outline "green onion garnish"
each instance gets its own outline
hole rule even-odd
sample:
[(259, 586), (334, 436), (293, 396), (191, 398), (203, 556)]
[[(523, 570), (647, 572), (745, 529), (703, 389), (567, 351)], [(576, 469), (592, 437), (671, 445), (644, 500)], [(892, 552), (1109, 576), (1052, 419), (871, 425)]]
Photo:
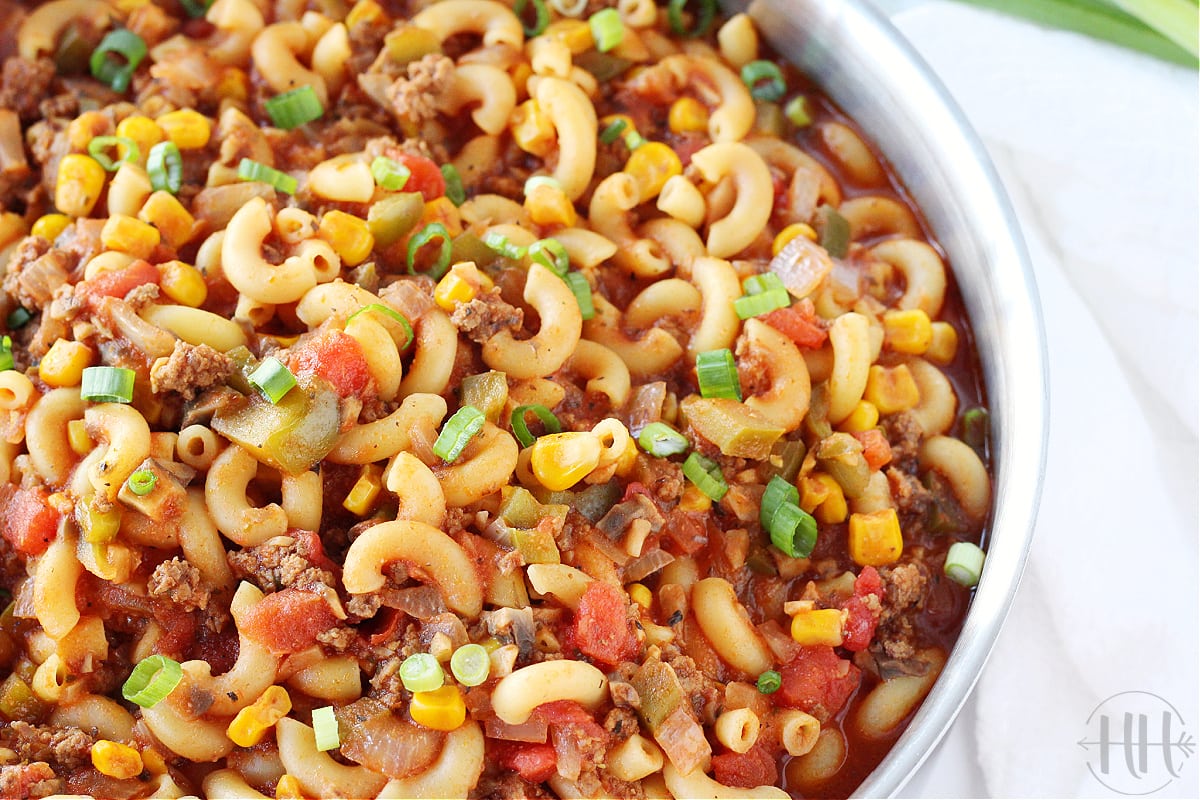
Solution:
[(768, 530), (772, 544), (785, 554), (793, 558), (806, 558), (811, 554), (817, 539), (817, 525), (815, 519), (793, 502), (785, 501), (780, 504), (770, 519)]
[(403, 188), (411, 176), (411, 172), (408, 167), (392, 159), (382, 156), (375, 157), (370, 166), (371, 172), (377, 184), (382, 188), (393, 191), (397, 191)]
[(693, 451), (684, 462), (682, 469), (684, 476), (700, 489), (702, 493), (714, 501), (720, 501), (725, 495), (729, 488), (718, 463), (704, 456), (697, 452)]
[(558, 240), (551, 238), (536, 240), (527, 250), (527, 254), (533, 262), (543, 265), (561, 278), (565, 278), (570, 268), (569, 256), (565, 248)]
[(769, 670), (762, 673), (757, 680), (756, 685), (759, 692), (763, 694), (771, 694), (780, 689), (782, 684), (781, 675), (778, 671), (773, 670)]
[(33, 313), (21, 306), (17, 306), (9, 314), (6, 321), (7, 327), (11, 330), (15, 330), (20, 328), (27, 324), (33, 317)]
[(535, 188), (544, 185), (556, 189), (561, 190), (561, 185), (556, 179), (551, 176), (545, 175), (534, 175), (527, 179), (523, 188), (523, 194), (528, 197)]
[(485, 236), (483, 241), (489, 248), (506, 258), (515, 260), (523, 258), (527, 252), (526, 248), (512, 243), (505, 234), (495, 231), (489, 231)]
[(128, 485), (133, 494), (139, 496), (144, 496), (149, 494), (155, 487), (158, 481), (158, 477), (153, 471), (146, 469), (140, 469), (133, 472), (127, 480)]
[(748, 295), (738, 298), (733, 302), (735, 312), (739, 318), (744, 320), (782, 308), (787, 308), (791, 302), (790, 296), (786, 289), (773, 289), (766, 292)]
[[(141, 37), (127, 29), (118, 29), (108, 33), (93, 52), (89, 64), (92, 75), (118, 93), (124, 93), (128, 88), (132, 77), (138, 66), (148, 53), (147, 45)], [(120, 56), (124, 63), (120, 59), (110, 57), (110, 54)]]
[(848, 220), (829, 205), (823, 204), (818, 209), (820, 236), (820, 244), (830, 255), (836, 258), (844, 258), (848, 252), (850, 240), (850, 228)]
[(445, 184), (445, 195), (456, 207), (461, 205), (466, 199), (466, 194), (462, 179), (456, 167), (452, 164), (442, 164), (440, 168)]
[(417, 256), (421, 249), (436, 238), (441, 240), (437, 259), (426, 273), (435, 280), (440, 278), (449, 270), (452, 248), (451, 235), (442, 223), (434, 222), (426, 225), (408, 241), (406, 264), (409, 274), (417, 274), (415, 266)]
[[(531, 38), (541, 34), (549, 24), (550, 16), (544, 0), (516, 0), (512, 8), (513, 12), (522, 21), (522, 25), (525, 35)], [(523, 15), (529, 2), (532, 2), (535, 16), (533, 23), (529, 26), (524, 23)]]
[(125, 699), (144, 708), (152, 708), (168, 696), (182, 680), (182, 669), (180, 664), (172, 659), (163, 655), (153, 655), (144, 659), (137, 664), (122, 687), (122, 694)]
[(338, 748), (340, 744), (340, 737), (338, 723), (332, 705), (313, 709), (312, 714), (313, 729), (316, 747), (318, 751), (326, 751)]
[(433, 446), (433, 453), (448, 463), (457, 459), (473, 437), (481, 431), (486, 421), (485, 414), (473, 406), (467, 405), (459, 409), (445, 424)]
[(296, 378), (288, 368), (276, 358), (272, 356), (264, 359), (259, 365), (248, 377), (249, 382), (260, 390), (263, 395), (273, 404), (277, 404), (297, 383)]
[(585, 276), (578, 272), (568, 272), (564, 279), (572, 291), (580, 308), (582, 320), (594, 319), (595, 313), (591, 287)]
[(267, 99), (263, 106), (275, 127), (286, 130), (290, 130), (320, 118), (325, 110), (311, 85), (304, 85)]
[(287, 194), (294, 194), (298, 187), (298, 181), (292, 176), (266, 165), (244, 157), (240, 162), (237, 173), (238, 178), (245, 181), (263, 182), (272, 186), (276, 189)]
[(424, 692), (433, 691), (442, 687), (445, 681), (444, 670), (436, 658), (431, 653), (419, 652), (409, 656), (404, 660), (399, 668), (399, 676), (405, 688), (411, 692)]
[(746, 295), (751, 295), (764, 293), (777, 289), (787, 289), (779, 276), (773, 272), (751, 275), (743, 281), (743, 289)]
[[(127, 137), (119, 136), (96, 136), (90, 140), (87, 147), (89, 155), (99, 163), (107, 172), (115, 172), (124, 162), (137, 162), (140, 158), (140, 149), (135, 141)], [(109, 148), (118, 148), (118, 146), (124, 146), (124, 154), (119, 156), (115, 161), (106, 153)]]
[(987, 444), (990, 424), (987, 408), (977, 406), (969, 409), (963, 413), (960, 423), (961, 439), (981, 455), (985, 452)]
[(764, 529), (768, 529), (771, 519), (782, 504), (788, 502), (798, 505), (800, 497), (797, 487), (787, 480), (777, 475), (771, 478), (764, 491), (760, 506), (760, 523)]
[(477, 686), (486, 681), (490, 671), (490, 656), (486, 649), (478, 644), (470, 643), (457, 648), (451, 657), (450, 664), (452, 673), (457, 681), (466, 686)]
[(786, 86), (781, 69), (774, 62), (763, 60), (756, 60), (745, 64), (741, 69), (740, 74), (743, 82), (750, 91), (751, 96), (755, 99), (771, 102), (776, 102), (783, 98), (786, 91)]
[(624, 135), (624, 141), (628, 150), (633, 151), (645, 144), (647, 140), (643, 137), (635, 130), (627, 130)]
[(802, 128), (811, 125), (812, 121), (812, 114), (808, 97), (804, 95), (796, 95), (788, 101), (784, 108), (784, 114), (793, 125)]
[(713, 22), (717, 4), (716, 0), (698, 0), (699, 8), (694, 18), (694, 25), (690, 30), (686, 27), (683, 17), (684, 8), (689, 4), (689, 0), (670, 0), (668, 7), (668, 21), (673, 32), (677, 35), (691, 37), (700, 37), (707, 33)]
[(215, 0), (180, 0), (180, 3), (188, 15), (194, 19), (204, 17), (207, 11)]
[(15, 365), (12, 349), (12, 344), (11, 337), (5, 335), (0, 340), (0, 371), (14, 369)]
[(628, 124), (625, 119), (619, 118), (608, 124), (599, 136), (600, 142), (604, 144), (612, 144), (619, 138), (625, 130)]
[(985, 559), (985, 552), (975, 544), (968, 542), (955, 542), (948, 550), (944, 566), (944, 574), (952, 580), (966, 587), (973, 587), (977, 585), (980, 579)]
[(523, 448), (530, 446), (535, 442), (537, 437), (530, 432), (526, 421), (526, 414), (532, 412), (540, 420), (548, 434), (561, 432), (561, 424), (555, 415), (543, 405), (537, 404), (521, 405), (514, 409), (510, 417), (510, 426), (513, 433)]
[(94, 402), (105, 402), (128, 403), (132, 401), (136, 373), (131, 369), (106, 366), (94, 366), (83, 369), (80, 394), (82, 399)]
[(733, 354), (728, 348), (718, 350), (708, 351), (697, 354), (696, 363), (696, 373), (701, 395), (705, 398), (726, 398), (742, 401), (742, 395), (739, 378)]
[(383, 304), (373, 303), (362, 307), (350, 315), (345, 322), (347, 326), (355, 317), (365, 313), (379, 313), (384, 315), (396, 322), (404, 329), (406, 338), (403, 343), (399, 345), (398, 349), (403, 350), (411, 344), (414, 338), (414, 334), (411, 324), (402, 314)]
[(182, 186), (182, 155), (177, 145), (169, 140), (154, 145), (149, 152), (147, 160), (147, 170), (150, 180), (152, 189), (156, 191), (163, 190), (176, 194)]
[(688, 439), (681, 433), (665, 423), (657, 421), (646, 425), (640, 433), (637, 440), (640, 447), (651, 455), (661, 458), (686, 452), (690, 446)]
[(624, 34), (624, 26), (619, 13), (616, 9), (611, 7), (603, 9), (592, 14), (588, 21), (595, 43), (596, 49), (600, 52), (607, 52), (620, 44)]

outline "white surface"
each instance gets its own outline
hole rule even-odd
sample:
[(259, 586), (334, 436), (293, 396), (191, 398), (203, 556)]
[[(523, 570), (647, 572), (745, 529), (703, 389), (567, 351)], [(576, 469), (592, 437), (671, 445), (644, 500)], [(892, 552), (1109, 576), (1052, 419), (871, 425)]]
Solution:
[[(1096, 732), (1087, 722), (1096, 706), (1116, 692), (1153, 691), (1179, 708), (1188, 733), (1198, 738), (1197, 495), (1198, 255), (1197, 74), (1068, 33), (1051, 31), (1000, 15), (946, 2), (881, 0), (895, 21), (947, 85), (987, 144), (1020, 215), (1036, 271), (1048, 331), (1051, 390), (1051, 431), (1047, 477), (1030, 564), (1012, 612), (975, 691), (943, 743), (902, 792), (908, 797), (1064, 797), (1119, 796), (1094, 779), (1079, 740)], [(1199, 797), (1200, 754), (1191, 754), (1174, 780), (1154, 797)]]

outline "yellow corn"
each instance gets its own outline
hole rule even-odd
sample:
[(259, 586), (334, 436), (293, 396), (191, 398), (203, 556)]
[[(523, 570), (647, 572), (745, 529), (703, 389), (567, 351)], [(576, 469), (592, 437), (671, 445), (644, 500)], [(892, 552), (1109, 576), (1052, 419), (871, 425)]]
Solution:
[(110, 119), (99, 111), (88, 111), (81, 114), (70, 122), (67, 129), (68, 146), (71, 151), (85, 151), (89, 143), (94, 137), (111, 133), (112, 129)]
[(196, 229), (196, 223), (194, 218), (173, 194), (167, 191), (161, 190), (154, 193), (146, 200), (138, 214), (139, 219), (157, 228), (164, 242), (174, 249), (179, 249), (191, 239)]
[(290, 774), (283, 774), (277, 783), (276, 787), (275, 796), (276, 800), (304, 800), (304, 797), (299, 779)]
[(651, 592), (648, 587), (640, 583), (631, 583), (626, 589), (632, 601), (644, 609), (649, 610), (652, 604), (653, 597)]
[(668, 116), (668, 124), (671, 131), (676, 133), (699, 132), (706, 132), (708, 128), (709, 116), (707, 108), (697, 100), (689, 96), (684, 96), (676, 100), (671, 106)]
[[(130, 139), (136, 143), (139, 149), (140, 155), (139, 163), (145, 165), (150, 149), (155, 145), (163, 141), (165, 137), (163, 131), (156, 122), (143, 115), (133, 115), (121, 121), (116, 128), (116, 135)], [(118, 154), (121, 159), (126, 158), (126, 147), (118, 144)]]
[(227, 67), (222, 72), (216, 90), (217, 96), (223, 100), (230, 100), (241, 102), (247, 100), (249, 93), (249, 77), (245, 71), (236, 67)]
[(452, 237), (457, 236), (463, 232), (461, 214), (458, 209), (449, 198), (442, 196), (425, 203), (422, 215), (421, 226), (435, 222), (443, 224)]
[(104, 187), (105, 170), (97, 161), (89, 156), (77, 153), (67, 154), (60, 162), (56, 182), (54, 203), (59, 212), (72, 217), (87, 216), (95, 206)]
[(775, 237), (772, 244), (772, 251), (773, 255), (778, 255), (789, 242), (793, 240), (796, 236), (801, 235), (813, 241), (817, 240), (817, 233), (812, 227), (804, 223), (793, 223), (782, 229)]
[(26, 227), (23, 218), (14, 212), (5, 212), (0, 215), (0, 248), (2, 248), (26, 235)]
[(447, 684), (436, 690), (427, 692), (417, 692), (413, 694), (409, 708), (410, 715), (415, 722), (428, 728), (444, 731), (454, 731), (464, 723), (466, 716), (466, 706), (458, 687), (453, 684)]
[(32, 225), (31, 234), (45, 239), (52, 242), (60, 235), (71, 222), (69, 217), (60, 213), (51, 213), (42, 216)]
[(803, 646), (817, 645), (840, 646), (843, 642), (843, 612), (838, 609), (804, 609), (792, 617), (791, 635), (795, 642)]
[(566, 45), (573, 55), (579, 55), (594, 47), (594, 39), (589, 24), (583, 20), (573, 19), (562, 19), (548, 25), (542, 35), (548, 37), (548, 41), (561, 41)]
[(510, 131), (516, 144), (523, 150), (543, 159), (553, 151), (556, 139), (555, 129), (550, 118), (540, 107), (536, 100), (530, 99), (517, 106), (510, 118)]
[(712, 505), (712, 500), (695, 486), (689, 483), (685, 488), (682, 495), (678, 506), (679, 510), (687, 512), (706, 512), (710, 510)]
[(922, 309), (910, 309), (908, 310), (890, 310), (884, 313), (883, 322), (885, 333), (885, 342), (889, 348), (897, 352), (921, 356), (927, 350), (932, 340), (932, 326), (929, 316)]
[(92, 360), (92, 350), (86, 345), (79, 342), (60, 339), (55, 341), (38, 366), (39, 376), (43, 382), (54, 387), (70, 387), (80, 385), (84, 368), (90, 365)]
[(94, 443), (91, 438), (86, 429), (86, 423), (81, 419), (76, 419), (68, 422), (67, 428), (68, 442), (73, 452), (81, 456), (87, 455), (94, 448)]
[(382, 470), (377, 464), (364, 465), (357, 480), (343, 502), (344, 508), (360, 517), (365, 516), (373, 509), (375, 501), (382, 490)]
[(436, 303), (447, 312), (453, 312), (459, 303), (467, 303), (474, 299), (477, 293), (477, 288), (463, 276), (452, 269), (439, 282), (435, 289), (434, 298)]
[(330, 244), (346, 266), (357, 266), (367, 259), (374, 247), (374, 239), (365, 220), (337, 209), (326, 212), (322, 217), (317, 232), (317, 237)]
[(143, 760), (139, 751), (130, 746), (108, 740), (102, 739), (95, 742), (91, 749), (91, 759), (94, 767), (104, 775), (120, 779), (127, 779), (134, 778), (143, 771)]
[(903, 551), (903, 539), (897, 512), (892, 507), (875, 512), (851, 514), (849, 524), (849, 553), (853, 561), (860, 566), (883, 566), (896, 562)]
[(345, 23), (348, 28), (352, 28), (358, 24), (384, 21), (384, 10), (375, 0), (359, 0), (345, 17)]
[(957, 333), (953, 326), (943, 321), (931, 323), (931, 341), (925, 353), (926, 358), (936, 363), (944, 365), (954, 360), (957, 351), (958, 339)]
[(153, 775), (162, 775), (167, 773), (167, 766), (164, 758), (154, 749), (147, 747), (141, 751), (144, 769)]
[(598, 466), (601, 454), (601, 444), (598, 436), (590, 432), (564, 432), (540, 437), (533, 445), (530, 464), (535, 476), (543, 486), (553, 491), (563, 491), (573, 486)]
[(879, 417), (878, 409), (871, 403), (865, 400), (860, 400), (856, 405), (849, 416), (838, 426), (840, 430), (847, 432), (862, 432), (874, 428), (878, 425)]
[(201, 306), (207, 298), (207, 285), (200, 271), (193, 266), (181, 261), (175, 260), (158, 265), (160, 276), (160, 287), (169, 298), (179, 304), (195, 308)]
[(539, 225), (573, 227), (577, 220), (577, 213), (574, 205), (561, 188), (545, 184), (536, 185), (525, 197), (524, 208), (529, 212), (531, 220)]
[(669, 146), (661, 142), (647, 142), (633, 151), (625, 165), (624, 171), (634, 177), (640, 188), (642, 202), (657, 196), (668, 179), (682, 173), (682, 163), (677, 153)]
[(251, 705), (241, 709), (227, 727), (226, 734), (239, 747), (251, 747), (259, 743), (267, 732), (284, 716), (291, 710), (292, 704), (286, 689), (276, 684), (267, 688)]
[(891, 368), (875, 364), (870, 367), (867, 384), (864, 393), (864, 399), (876, 406), (880, 414), (891, 414), (910, 409), (917, 405), (920, 400), (919, 390), (909, 368), (905, 363)]
[(192, 109), (180, 109), (163, 115), (156, 120), (158, 125), (166, 135), (169, 140), (182, 150), (203, 148), (207, 145), (211, 135), (211, 122), (203, 115)]
[(116, 214), (109, 217), (101, 231), (101, 242), (107, 249), (119, 251), (143, 259), (148, 257), (161, 240), (160, 232), (153, 226), (129, 216)]
[(825, 473), (815, 472), (804, 477), (800, 482), (801, 508), (813, 514), (818, 521), (825, 524), (836, 524), (845, 521), (848, 511), (847, 502), (841, 487), (833, 477)]

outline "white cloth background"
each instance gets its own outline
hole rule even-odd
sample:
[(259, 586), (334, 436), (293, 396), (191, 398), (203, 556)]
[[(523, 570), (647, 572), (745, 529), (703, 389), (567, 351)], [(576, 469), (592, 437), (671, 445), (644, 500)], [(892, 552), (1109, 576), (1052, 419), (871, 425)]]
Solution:
[[(1065, 797), (1118, 796), (1091, 777), (1080, 741), (1094, 707), (1117, 691), (1152, 691), (1177, 706), (1191, 735), (1198, 735), (1197, 513), (1198, 240), (1197, 73), (1077, 36), (949, 2), (879, 0), (899, 27), (944, 81), (988, 146), (1018, 211), (1034, 263), (1047, 328), (1051, 387), (1051, 427), (1047, 475), (1033, 550), (1020, 593), (978, 686), (946, 739), (902, 792), (907, 797)], [(1194, 754), (1183, 764), (1182, 775), (1155, 797), (1196, 797), (1200, 757)]]

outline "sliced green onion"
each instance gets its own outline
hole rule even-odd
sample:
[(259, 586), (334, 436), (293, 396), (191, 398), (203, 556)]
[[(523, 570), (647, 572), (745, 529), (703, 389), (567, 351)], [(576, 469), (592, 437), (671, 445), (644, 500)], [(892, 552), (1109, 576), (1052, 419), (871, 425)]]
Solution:
[(580, 308), (582, 319), (587, 321), (595, 317), (595, 311), (591, 287), (585, 276), (578, 272), (568, 272), (564, 279), (572, 291)]
[(568, 274), (570, 267), (569, 257), (565, 248), (558, 240), (551, 238), (537, 240), (529, 246), (527, 253), (531, 260), (544, 266), (563, 279)]
[(132, 401), (136, 373), (131, 369), (106, 366), (94, 366), (83, 369), (80, 394), (82, 399), (94, 402), (105, 402), (128, 403)]
[(647, 140), (643, 137), (635, 130), (627, 130), (624, 135), (624, 141), (628, 150), (633, 151), (645, 144)]
[(445, 195), (456, 207), (462, 205), (466, 199), (466, 194), (462, 179), (456, 167), (452, 164), (442, 164), (440, 168), (445, 184)]
[(600, 142), (604, 144), (612, 144), (620, 137), (628, 125), (627, 120), (618, 118), (614, 120), (606, 126), (599, 136)]
[(948, 550), (944, 566), (944, 574), (952, 580), (966, 587), (973, 587), (977, 585), (980, 579), (985, 559), (985, 553), (981, 548), (971, 542), (955, 542)]
[(725, 495), (729, 488), (718, 463), (704, 456), (697, 452), (693, 451), (684, 462), (682, 469), (684, 476), (695, 485), (705, 495), (714, 501), (720, 501)]
[(372, 175), (379, 186), (387, 190), (396, 191), (403, 189), (412, 173), (407, 166), (384, 156), (377, 156), (371, 163), (370, 168)]
[(273, 404), (277, 404), (297, 383), (296, 378), (288, 368), (276, 358), (272, 356), (264, 359), (259, 365), (248, 377), (249, 382), (260, 390), (263, 395)]
[(524, 185), (523, 192), (524, 196), (529, 196), (531, 192), (539, 186), (545, 185), (561, 191), (561, 184), (553, 177), (546, 175), (534, 175), (527, 179)]
[[(527, 37), (531, 38), (541, 34), (549, 24), (550, 16), (544, 0), (516, 0), (512, 8), (514, 14), (521, 20), (523, 29)], [(535, 17), (532, 25), (526, 25), (523, 16), (528, 2), (532, 2)]]
[(193, 19), (204, 17), (207, 11), (215, 0), (180, 0), (180, 3), (188, 15)]
[[(123, 136), (97, 136), (92, 138), (87, 147), (89, 155), (99, 163), (107, 172), (115, 172), (124, 162), (137, 162), (140, 158), (140, 148), (134, 140)], [(122, 145), (125, 149), (124, 154), (114, 161), (107, 153), (108, 148), (117, 148)]]
[(428, 224), (409, 239), (407, 250), (407, 267), (409, 274), (416, 274), (415, 264), (417, 255), (422, 248), (436, 238), (440, 238), (441, 242), (436, 260), (433, 265), (426, 273), (435, 280), (440, 278), (449, 270), (452, 247), (450, 234), (442, 223), (435, 222)]
[(526, 414), (532, 412), (540, 420), (547, 434), (562, 432), (561, 423), (553, 413), (543, 405), (537, 404), (521, 405), (514, 409), (510, 417), (510, 426), (513, 433), (523, 448), (530, 446), (535, 442), (537, 437), (530, 432), (526, 421)]
[(781, 69), (774, 62), (763, 60), (756, 60), (745, 64), (741, 69), (740, 74), (743, 82), (750, 91), (751, 96), (755, 99), (771, 102), (776, 102), (783, 98), (786, 91), (786, 85)]
[(13, 369), (15, 365), (12, 349), (12, 344), (11, 337), (5, 335), (0, 340), (0, 371)]
[(487, 417), (478, 409), (469, 405), (461, 408), (446, 422), (433, 446), (433, 453), (448, 463), (457, 460), (472, 438), (483, 429)]
[(340, 744), (340, 737), (338, 723), (332, 705), (313, 709), (312, 716), (313, 727), (316, 749), (322, 752), (338, 748)]
[(485, 236), (483, 241), (489, 248), (504, 257), (515, 260), (523, 258), (527, 252), (526, 248), (514, 244), (503, 234), (496, 231), (489, 231)]
[(782, 504), (788, 502), (798, 505), (800, 498), (797, 487), (787, 480), (777, 475), (771, 478), (767, 485), (763, 494), (760, 506), (760, 523), (764, 529), (768, 528), (771, 520), (776, 512)]
[(177, 194), (182, 186), (182, 174), (183, 164), (181, 151), (174, 142), (165, 141), (154, 145), (149, 152), (147, 160), (147, 172), (149, 176), (152, 188), (156, 191), (165, 190), (173, 194)]
[(743, 281), (743, 289), (746, 295), (751, 295), (764, 293), (776, 289), (784, 289), (786, 288), (781, 278), (774, 271), (750, 276)]
[(690, 446), (689, 440), (681, 433), (665, 423), (657, 421), (646, 425), (640, 433), (637, 440), (642, 449), (655, 457), (664, 457), (681, 454), (687, 451)]
[(589, 0), (548, 0), (548, 5), (554, 10), (563, 16), (570, 17), (578, 17), (583, 13), (587, 6)]
[(773, 289), (766, 292), (744, 296), (736, 299), (733, 305), (738, 318), (744, 320), (782, 308), (787, 308), (791, 302), (790, 296), (786, 289)]
[(320, 118), (324, 114), (325, 110), (311, 85), (304, 85), (267, 99), (263, 106), (275, 127), (286, 130), (290, 130)]
[(20, 328), (27, 324), (33, 317), (33, 313), (21, 306), (17, 306), (9, 314), (6, 321), (7, 327), (11, 330), (15, 330)]
[(424, 692), (437, 690), (443, 686), (445, 681), (445, 675), (442, 666), (432, 654), (423, 652), (418, 652), (407, 657), (402, 663), (399, 669), (399, 676), (405, 688), (411, 692)]
[(726, 398), (742, 401), (742, 395), (739, 378), (733, 354), (728, 348), (718, 350), (708, 351), (697, 354), (696, 363), (696, 373), (701, 395), (705, 398)]
[(451, 657), (450, 664), (452, 673), (457, 681), (466, 686), (477, 686), (485, 682), (490, 672), (490, 657), (488, 652), (482, 645), (471, 643), (457, 648)]
[(784, 108), (784, 114), (790, 122), (797, 127), (803, 128), (812, 124), (812, 114), (810, 102), (807, 96), (803, 95), (796, 95), (788, 101)]
[(987, 408), (977, 406), (969, 409), (963, 413), (960, 424), (961, 433), (960, 438), (967, 444), (983, 456), (988, 440), (990, 423)]
[(600, 52), (607, 52), (620, 44), (624, 35), (624, 25), (617, 9), (609, 7), (593, 13), (588, 21), (595, 43), (596, 49)]
[(155, 487), (158, 481), (158, 477), (153, 471), (146, 469), (140, 469), (133, 472), (127, 480), (128, 485), (133, 494), (140, 496), (148, 495)]
[(668, 7), (668, 21), (673, 32), (677, 35), (691, 37), (700, 37), (707, 33), (713, 22), (717, 4), (716, 0), (698, 0), (699, 8), (694, 18), (694, 25), (690, 30), (686, 27), (683, 17), (684, 8), (689, 4), (689, 0), (670, 0)]
[(266, 165), (244, 157), (240, 162), (237, 173), (238, 178), (245, 181), (263, 182), (272, 186), (276, 189), (287, 194), (294, 194), (298, 187), (298, 181), (292, 176)]
[(758, 678), (756, 684), (758, 691), (763, 694), (771, 694), (780, 689), (782, 684), (781, 674), (777, 671), (773, 670), (769, 670), (762, 673)]
[(140, 661), (122, 686), (122, 694), (125, 699), (144, 708), (152, 708), (164, 699), (178, 686), (182, 679), (182, 668), (179, 663), (164, 655), (152, 655)]
[(815, 519), (793, 502), (788, 501), (780, 504), (771, 518), (768, 527), (771, 542), (786, 555), (795, 558), (806, 558), (811, 554), (817, 539), (817, 525)]
[(848, 220), (830, 206), (824, 204), (818, 208), (820, 235), (820, 244), (832, 256), (836, 258), (844, 258), (848, 252), (850, 240), (850, 228)]
[(379, 313), (384, 315), (396, 322), (404, 329), (406, 337), (403, 343), (398, 346), (398, 350), (403, 350), (411, 344), (414, 338), (414, 333), (410, 322), (399, 312), (383, 304), (373, 303), (362, 307), (350, 315), (345, 322), (347, 326), (355, 317), (365, 313)]
[[(89, 64), (92, 75), (97, 79), (119, 93), (125, 93), (138, 66), (148, 53), (147, 45), (141, 37), (127, 29), (117, 29), (108, 33), (93, 52)], [(110, 53), (122, 57), (124, 62), (110, 56)]]

